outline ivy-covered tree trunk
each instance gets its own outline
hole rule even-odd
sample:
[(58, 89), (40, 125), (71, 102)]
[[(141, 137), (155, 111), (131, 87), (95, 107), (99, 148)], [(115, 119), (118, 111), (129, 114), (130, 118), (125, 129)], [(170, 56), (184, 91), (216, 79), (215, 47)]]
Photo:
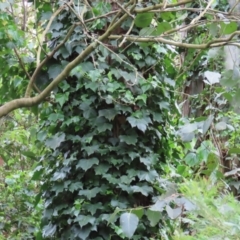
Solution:
[[(43, 157), (44, 174), (43, 195), (45, 202), (45, 209), (43, 219), (43, 237), (53, 239), (122, 239), (126, 236), (130, 236), (135, 224), (122, 216), (121, 220), (129, 226), (122, 232), (118, 210), (131, 213), (133, 208), (141, 207), (141, 210), (133, 211), (140, 220), (133, 239), (150, 239), (157, 231), (157, 227), (153, 226), (144, 214), (143, 207), (154, 203), (154, 197), (159, 196), (158, 185), (161, 174), (161, 165), (165, 163), (169, 149), (165, 127), (168, 123), (169, 112), (172, 100), (169, 89), (173, 82), (166, 73), (163, 62), (168, 62), (168, 72), (175, 73), (170, 60), (172, 54), (171, 49), (166, 49), (158, 44), (135, 44), (121, 39), (102, 42), (88, 58), (72, 71), (70, 76), (55, 90), (55, 103), (41, 113), (43, 124), (39, 137), (53, 151)], [(64, 65), (73, 59), (94, 40), (94, 36), (102, 34), (115, 18), (110, 16), (87, 27), (91, 33), (85, 31), (84, 27), (80, 26), (76, 27), (70, 41), (56, 53), (54, 62), (49, 65), (47, 69), (49, 76), (53, 75)], [(76, 17), (71, 11), (64, 11), (58, 17), (53, 25), (52, 34), (52, 45), (61, 40), (71, 24), (77, 21)], [(95, 1), (92, 5), (93, 9), (100, 15), (120, 7), (115, 3), (110, 4), (102, 1)], [(117, 31), (126, 32), (131, 28), (133, 32), (139, 32), (144, 22), (131, 26), (132, 21), (130, 16)]]

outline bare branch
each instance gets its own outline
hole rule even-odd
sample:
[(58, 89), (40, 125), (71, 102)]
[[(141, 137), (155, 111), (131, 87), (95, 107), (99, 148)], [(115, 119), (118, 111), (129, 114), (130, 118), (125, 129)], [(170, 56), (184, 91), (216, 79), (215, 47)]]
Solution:
[[(23, 62), (16, 48), (14, 48), (14, 51), (18, 59), (19, 63), (25, 74), (28, 78), (30, 81), (31, 77), (30, 74), (28, 72), (25, 67)], [(41, 92), (35, 84), (33, 84), (34, 89), (39, 93)]]
[(59, 13), (63, 10), (64, 6), (61, 7), (55, 12), (54, 13), (51, 17), (46, 27), (46, 28), (43, 33), (39, 42), (39, 46), (37, 54), (37, 66), (38, 66), (40, 62), (40, 58), (42, 47), (43, 42), (48, 31), (53, 21)]
[(165, 7), (165, 3), (157, 4), (144, 8), (137, 8), (133, 11), (136, 13), (140, 13), (149, 12), (153, 10), (161, 9), (165, 8), (163, 9), (171, 8), (183, 5), (189, 3), (194, 2), (194, 0), (184, 0), (186, 1), (181, 1), (177, 3), (169, 4), (168, 3)]
[(174, 46), (192, 49), (206, 49), (210, 47), (217, 47), (226, 45), (232, 40), (235, 35), (240, 35), (240, 31), (237, 31), (235, 32), (228, 36), (230, 37), (216, 39), (208, 42), (209, 43), (197, 44), (192, 44), (179, 42), (167, 39), (159, 36), (160, 37), (150, 37), (152, 36), (146, 37), (133, 36), (121, 35), (111, 35), (110, 34), (109, 39), (122, 39), (124, 38), (129, 41), (134, 42), (154, 42), (168, 44)]

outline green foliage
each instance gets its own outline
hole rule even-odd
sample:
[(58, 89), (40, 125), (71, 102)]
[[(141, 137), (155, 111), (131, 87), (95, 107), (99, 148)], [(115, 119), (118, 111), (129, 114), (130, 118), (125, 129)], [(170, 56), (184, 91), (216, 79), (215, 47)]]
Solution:
[[(231, 240), (239, 239), (240, 230), (239, 227), (239, 202), (230, 194), (218, 192), (223, 190), (223, 186), (219, 185), (213, 186), (209, 181), (203, 180), (199, 180), (197, 181), (187, 181), (181, 185), (180, 190), (196, 207), (194, 210), (187, 213), (182, 220), (184, 222), (188, 224), (187, 231), (184, 232), (176, 229), (174, 239), (179, 240), (186, 240), (195, 239), (199, 240), (204, 239), (233, 239)], [(193, 233), (191, 233), (189, 237), (189, 232)]]
[(4, 160), (7, 166), (12, 168), (25, 170), (28, 169), (30, 163), (30, 167), (37, 158), (38, 154), (42, 151), (42, 148), (37, 149), (34, 143), (36, 134), (36, 118), (28, 111), (22, 112), (24, 111), (17, 111), (13, 114), (9, 115), (0, 119), (0, 139), (1, 143), (0, 150), (0, 155)]
[(0, 198), (0, 239), (12, 240), (13, 239), (33, 239), (40, 230), (40, 219), (43, 207), (41, 203), (35, 205), (35, 199), (39, 189), (38, 182), (31, 180), (33, 173), (31, 169), (42, 149), (42, 147), (37, 148), (34, 143), (36, 132), (35, 128), (36, 124), (36, 118), (28, 111), (24, 112), (20, 110), (1, 119), (0, 128), (0, 140), (1, 144), (0, 149), (0, 157), (4, 159), (4, 164), (0, 169), (0, 189), (1, 193)]
[[(109, 40), (107, 46), (101, 45), (95, 49), (90, 58), (86, 58), (82, 64), (74, 69), (59, 86), (56, 90), (54, 96), (55, 103), (41, 111), (42, 124), (38, 132), (38, 140), (50, 148), (51, 152), (44, 155), (35, 172), (34, 179), (44, 179), (42, 190), (45, 206), (42, 222), (42, 237), (48, 239), (123, 239), (127, 237), (135, 239), (149, 239), (158, 229), (156, 224), (159, 217), (155, 217), (149, 210), (146, 215), (143, 211), (136, 211), (135, 206), (143, 207), (150, 206), (159, 193), (157, 187), (162, 168), (169, 156), (170, 150), (168, 142), (171, 137), (166, 130), (169, 123), (169, 113), (173, 105), (172, 90), (174, 82), (171, 78), (175, 73), (171, 66), (171, 59), (175, 54), (174, 50), (165, 48), (157, 44), (150, 44), (143, 46), (134, 43), (126, 48), (114, 48), (117, 42)], [(86, 45), (85, 37), (82, 30), (79, 26), (71, 37), (71, 46), (68, 46), (68, 54), (64, 51), (65, 46), (55, 53), (57, 64), (62, 66), (76, 57), (76, 52), (80, 52)], [(70, 20), (76, 21), (74, 13), (64, 12), (57, 18), (55, 27), (60, 37), (71, 24)], [(103, 14), (101, 6), (93, 4), (93, 10)], [(168, 74), (165, 70), (164, 61), (168, 62), (167, 67), (173, 71)], [(97, 33), (99, 31), (96, 25), (87, 26)], [(129, 27), (127, 20), (121, 27), (126, 31)], [(48, 74), (52, 74), (52, 68), (46, 66)], [(141, 28), (134, 27), (134, 31), (140, 32)], [(162, 58), (158, 59), (161, 51)], [(105, 20), (100, 20), (105, 24)], [(57, 27), (61, 25), (61, 30)]]
[(35, 199), (37, 192), (38, 187), (34, 181), (31, 181), (31, 177), (32, 173), (28, 170), (27, 171), (17, 170), (14, 169), (13, 171), (7, 170), (1, 167), (0, 170), (0, 189), (1, 193), (0, 198), (0, 239), (12, 240), (33, 239), (40, 230), (40, 218), (42, 210), (42, 204), (35, 205)]

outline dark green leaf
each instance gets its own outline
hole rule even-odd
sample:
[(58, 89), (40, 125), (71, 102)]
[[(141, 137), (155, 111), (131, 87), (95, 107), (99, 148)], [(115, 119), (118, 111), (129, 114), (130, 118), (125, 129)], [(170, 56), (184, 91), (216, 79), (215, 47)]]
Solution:
[(111, 121), (112, 120), (113, 120), (118, 113), (119, 112), (115, 109), (102, 109), (104, 110), (99, 110), (99, 117), (103, 116), (104, 117)]
[(100, 161), (96, 158), (92, 158), (90, 159), (83, 159), (79, 160), (79, 161), (76, 167), (79, 168), (84, 169), (82, 170), (86, 171), (92, 167), (93, 165), (97, 165), (99, 162)]
[(134, 191), (132, 192), (139, 192), (143, 195), (145, 196), (149, 196), (153, 191), (152, 187), (146, 186), (148, 185), (144, 185), (142, 186), (133, 186), (130, 188)]
[(65, 140), (65, 134), (63, 133), (59, 133), (61, 132), (58, 133), (54, 136), (53, 136), (46, 140), (45, 145), (54, 150), (58, 147), (59, 147), (61, 143)]
[(131, 135), (129, 136), (125, 135), (121, 135), (119, 136), (120, 142), (124, 142), (129, 145), (135, 145), (137, 142), (137, 136), (135, 135)]
[(97, 187), (87, 190), (81, 190), (80, 189), (79, 194), (81, 197), (84, 196), (89, 200), (90, 200), (95, 197), (96, 197), (97, 194), (102, 191), (101, 188)]
[(94, 224), (95, 220), (95, 218), (91, 216), (83, 215), (78, 215), (74, 220), (74, 222), (77, 222), (81, 227), (81, 228), (86, 225), (90, 223), (92, 225)]
[(56, 230), (57, 230), (56, 225), (54, 225), (50, 223), (48, 225), (44, 226), (43, 231), (43, 237), (51, 237), (55, 234)]

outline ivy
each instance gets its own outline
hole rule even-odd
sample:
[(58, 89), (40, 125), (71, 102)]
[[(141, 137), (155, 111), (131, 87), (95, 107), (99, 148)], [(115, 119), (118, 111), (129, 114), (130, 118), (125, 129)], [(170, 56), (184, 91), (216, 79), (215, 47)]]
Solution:
[[(45, 205), (42, 221), (44, 239), (122, 239), (126, 237), (137, 239), (150, 238), (153, 232), (157, 232), (156, 220), (151, 213), (137, 210), (132, 213), (128, 210), (137, 207), (144, 208), (152, 205), (159, 193), (156, 184), (162, 173), (161, 164), (165, 164), (169, 154), (169, 146), (165, 126), (169, 124), (169, 111), (173, 105), (172, 97), (173, 79), (165, 71), (163, 62), (173, 54), (172, 50), (156, 44), (148, 44), (144, 46), (137, 43), (133, 43), (125, 49), (116, 49), (117, 44), (115, 40), (108, 40), (107, 46), (101, 45), (95, 49), (92, 55), (71, 71), (70, 75), (54, 91), (54, 102), (40, 112), (42, 124), (39, 129), (38, 140), (52, 150), (43, 156), (35, 173), (36, 178), (42, 173), (43, 184), (41, 190)], [(71, 37), (71, 47), (67, 44), (58, 50), (51, 61), (46, 65), (46, 75), (50, 81), (59, 72), (59, 66), (65, 65), (76, 57), (86, 46), (86, 40), (82, 30), (79, 26)], [(76, 17), (72, 12), (63, 12), (57, 16), (51, 31), (52, 43), (57, 44), (61, 41), (61, 37), (72, 23), (76, 21)], [(137, 14), (133, 31), (139, 32), (150, 24), (154, 14)], [(99, 26), (109, 24), (110, 18), (89, 26), (91, 30), (97, 34), (100, 30)], [(106, 6), (93, 4), (93, 11), (103, 15)], [(122, 24), (123, 29), (128, 28), (128, 22)], [(163, 58), (159, 60), (159, 51), (163, 53)], [(124, 213), (120, 214), (116, 209), (120, 209)], [(147, 19), (143, 26), (142, 18)], [(54, 38), (57, 31), (59, 39)]]

